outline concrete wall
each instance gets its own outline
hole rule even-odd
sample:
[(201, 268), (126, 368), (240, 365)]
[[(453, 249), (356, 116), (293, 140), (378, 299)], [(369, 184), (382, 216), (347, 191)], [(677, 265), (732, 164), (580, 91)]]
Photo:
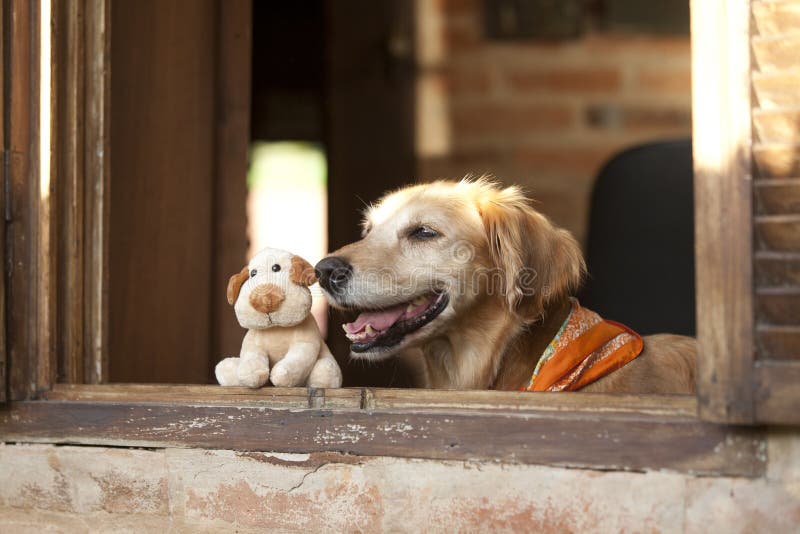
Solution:
[(764, 477), (756, 479), (695, 477), (671, 472), (611, 472), (475, 462), (450, 462), (344, 456), (336, 454), (288, 455), (188, 449), (141, 449), (13, 444), (0, 445), (0, 531), (17, 533), (113, 531), (212, 532), (386, 532), (518, 531), (551, 532), (720, 532), (787, 533), (800, 529), (800, 432), (774, 432), (768, 439), (769, 467)]
[(689, 36), (624, 35), (591, 31), (579, 39), (560, 42), (522, 41), (515, 42), (489, 41), (483, 35), (480, 0), (417, 0), (418, 101), (417, 130), (418, 173), (420, 178), (459, 178), (467, 173), (491, 172), (507, 182), (522, 184), (540, 203), (538, 207), (582, 240), (585, 236), (589, 193), (596, 173), (610, 156), (629, 146), (651, 140), (691, 135), (691, 64)]

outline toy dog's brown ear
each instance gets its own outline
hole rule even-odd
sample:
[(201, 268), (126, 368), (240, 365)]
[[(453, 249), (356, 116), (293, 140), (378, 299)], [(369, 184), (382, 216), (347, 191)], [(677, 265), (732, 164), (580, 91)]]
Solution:
[(298, 256), (293, 256), (291, 260), (290, 278), (293, 283), (305, 286), (310, 286), (318, 281), (313, 267), (304, 259)]
[(249, 269), (246, 265), (240, 272), (230, 277), (227, 288), (227, 300), (230, 305), (233, 305), (237, 299), (242, 285), (249, 277)]

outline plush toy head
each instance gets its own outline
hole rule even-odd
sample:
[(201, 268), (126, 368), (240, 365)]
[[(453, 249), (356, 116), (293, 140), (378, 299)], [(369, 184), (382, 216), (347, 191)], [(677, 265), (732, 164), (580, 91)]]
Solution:
[(239, 273), (232, 276), (229, 281), (227, 291), (228, 302), (235, 307), (237, 318), (241, 326), (247, 329), (263, 329), (275, 326), (293, 326), (303, 321), (310, 311), (312, 300), (308, 287), (317, 281), (313, 267), (304, 259), (283, 250), (266, 248), (254, 256), (246, 267)]

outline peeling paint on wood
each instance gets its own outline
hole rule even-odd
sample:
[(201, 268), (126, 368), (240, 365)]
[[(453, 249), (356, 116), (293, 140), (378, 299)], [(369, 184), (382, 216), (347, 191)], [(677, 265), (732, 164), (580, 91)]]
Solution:
[(193, 447), (260, 452), (299, 453), (335, 452), (363, 456), (389, 456), (457, 460), (479, 459), (499, 462), (640, 471), (664, 469), (691, 473), (759, 476), (764, 470), (764, 458), (759, 454), (763, 441), (760, 430), (714, 425), (691, 417), (638, 414), (539, 410), (496, 411), (443, 410), (411, 412), (387, 410), (337, 409), (274, 409), (256, 403), (208, 405), (196, 405), (116, 400), (112, 402), (82, 400), (78, 401), (30, 401), (12, 404), (11, 409), (0, 412), (0, 434), (12, 441), (160, 447)]

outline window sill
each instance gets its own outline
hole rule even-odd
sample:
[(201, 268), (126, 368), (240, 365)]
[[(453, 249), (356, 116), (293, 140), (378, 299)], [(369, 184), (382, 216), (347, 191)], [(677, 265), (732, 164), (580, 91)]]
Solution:
[(765, 467), (764, 439), (759, 429), (714, 424), (698, 420), (696, 398), (688, 397), (581, 394), (370, 389), (308, 390), (301, 388), (268, 388), (257, 390), (209, 386), (134, 385), (121, 384), (96, 386), (58, 385), (39, 400), (12, 403), (0, 411), (0, 433), (5, 441), (143, 447), (186, 447), (296, 453), (335, 452), (368, 456), (387, 456), (452, 460), (479, 460), (609, 470), (669, 470), (702, 475), (761, 476)]

